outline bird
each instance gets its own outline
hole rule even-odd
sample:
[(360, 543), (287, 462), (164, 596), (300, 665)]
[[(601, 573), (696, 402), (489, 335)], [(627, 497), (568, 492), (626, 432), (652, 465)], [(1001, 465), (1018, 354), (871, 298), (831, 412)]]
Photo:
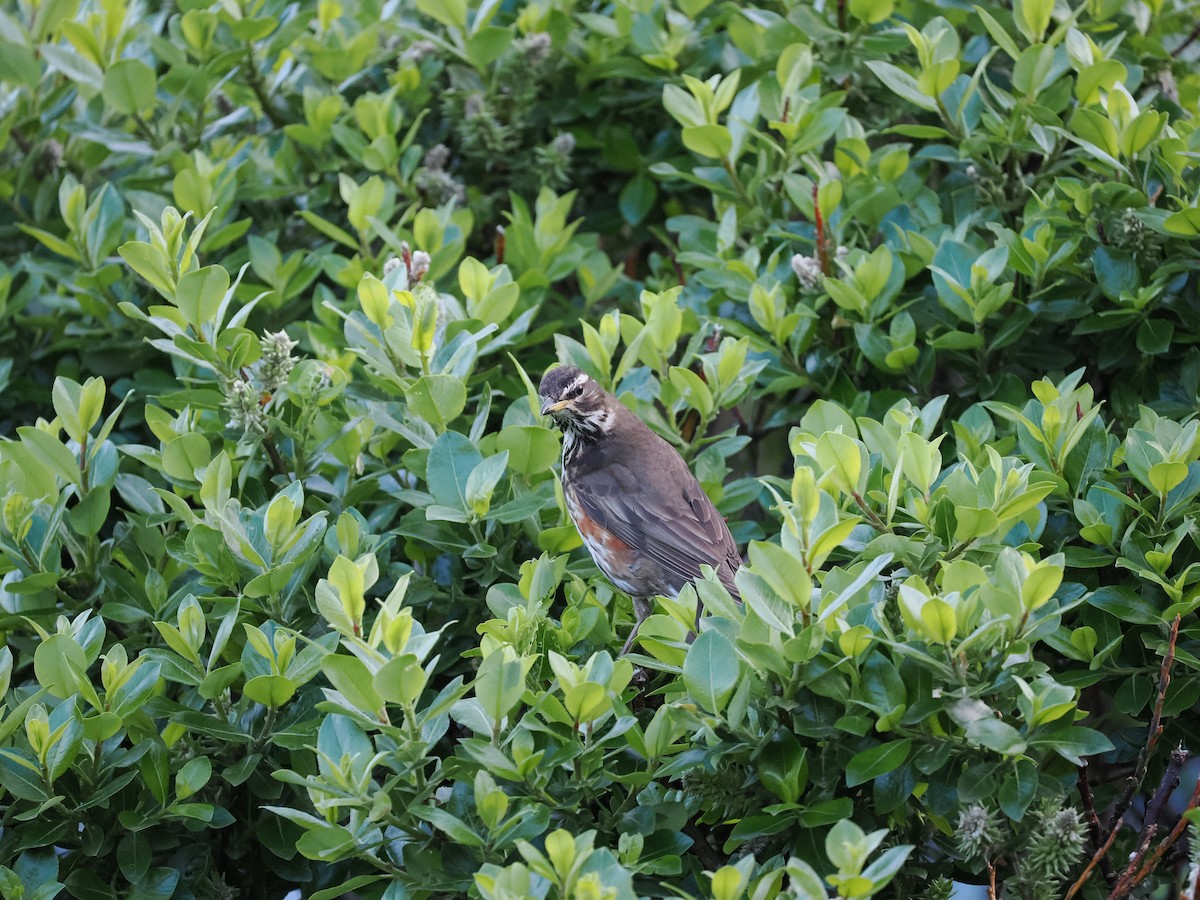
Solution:
[[(682, 587), (701, 577), (700, 564), (710, 565), (724, 588), (740, 603), (740, 593), (733, 579), (743, 562), (728, 526), (677, 450), (586, 373), (575, 366), (565, 365), (550, 369), (539, 382), (540, 409), (563, 433), (561, 478), (567, 509), (597, 567), (614, 585), (632, 597), (636, 621), (621, 653), (628, 653), (657, 596), (677, 597)], [(698, 604), (695, 629), (698, 634), (701, 608)]]

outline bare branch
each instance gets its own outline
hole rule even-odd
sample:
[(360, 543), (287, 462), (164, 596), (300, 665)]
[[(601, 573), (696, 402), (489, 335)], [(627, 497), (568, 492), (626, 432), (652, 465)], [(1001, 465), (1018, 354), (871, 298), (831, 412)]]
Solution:
[[(1105, 841), (1102, 835), (1101, 824), (1095, 806), (1088, 777), (1088, 763), (1085, 759), (1080, 765), (1078, 771), (1077, 786), (1084, 808), (1085, 820), (1088, 828), (1091, 848), (1094, 854), (1104, 845)], [(1112, 868), (1111, 862), (1106, 855), (1101, 855), (1098, 861), (1103, 875), (1110, 888), (1115, 884), (1116, 874)]]
[(1187, 807), (1176, 823), (1169, 835), (1163, 840), (1146, 861), (1133, 880), (1134, 887), (1139, 884), (1154, 871), (1165, 854), (1179, 839), (1187, 828), (1189, 821), (1186, 817), (1186, 812), (1200, 808), (1200, 781), (1198, 779)]
[(1082, 873), (1072, 885), (1065, 895), (1063, 900), (1072, 900), (1088, 881), (1096, 868), (1108, 853), (1120, 829), (1120, 821), (1116, 827), (1110, 831), (1106, 840), (1095, 852)]
[(1125, 791), (1114, 808), (1109, 824), (1109, 829), (1114, 829), (1130, 807), (1134, 795), (1144, 780), (1149, 760), (1156, 746), (1162, 731), (1161, 719), (1165, 696), (1171, 680), (1171, 668), (1174, 658), (1181, 618), (1177, 615), (1170, 630), (1167, 646), (1160, 669), (1157, 695), (1145, 745), (1139, 753), (1134, 772), (1127, 780)]

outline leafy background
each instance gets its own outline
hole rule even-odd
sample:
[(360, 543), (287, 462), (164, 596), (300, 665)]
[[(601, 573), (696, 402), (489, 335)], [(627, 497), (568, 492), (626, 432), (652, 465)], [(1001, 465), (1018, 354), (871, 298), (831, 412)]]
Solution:
[[(948, 896), (951, 880), (995, 885), (1014, 898), (1162, 896), (1195, 880), (1195, 798), (1184, 785), (1200, 693), (1197, 233), (1197, 33), (1190, 4), (1018, 0), (1011, 9), (887, 0), (747, 5), (680, 2), (185, 2), (167, 7), (113, 0), (45, 0), (0, 11), (0, 623), (8, 642), (0, 657), (0, 893), (6, 898), (313, 896), (514, 898)], [(581, 365), (681, 450), (747, 550), (742, 609), (712, 580), (659, 605), (630, 658), (613, 656), (633, 614), (581, 550), (553, 475), (560, 439), (537, 415), (534, 383), (554, 360)], [(711, 613), (694, 644), (684, 640), (698, 598)]]

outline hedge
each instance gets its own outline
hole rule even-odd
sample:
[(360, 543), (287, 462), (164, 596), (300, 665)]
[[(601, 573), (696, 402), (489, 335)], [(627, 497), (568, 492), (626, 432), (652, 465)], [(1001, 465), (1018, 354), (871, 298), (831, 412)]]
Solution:
[[(39, 1), (0, 13), (0, 629), (0, 896), (14, 898), (278, 897), (297, 887), (309, 898), (947, 897), (956, 880), (1019, 899), (1195, 895), (1199, 869), (1191, 756), (1200, 701), (1200, 350), (1197, 36), (1193, 8), (1182, 2), (1016, 0), (1012, 9), (893, 0), (745, 5), (694, 0), (365, 3)], [(591, 563), (567, 514), (556, 474), (560, 437), (538, 413), (535, 383), (555, 360), (583, 367), (681, 451), (747, 551), (739, 606), (713, 577), (658, 603), (631, 655), (618, 656), (633, 610)]]

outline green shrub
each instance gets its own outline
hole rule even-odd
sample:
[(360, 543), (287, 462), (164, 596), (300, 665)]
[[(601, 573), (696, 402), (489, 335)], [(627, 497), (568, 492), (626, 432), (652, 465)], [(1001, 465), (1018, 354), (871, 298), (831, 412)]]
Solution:
[[(232, 4), (153, 9), (45, 1), (0, 14), (2, 240), (11, 249), (0, 272), (0, 710), (0, 893), (6, 898), (276, 896), (298, 886), (310, 897), (797, 897), (946, 896), (951, 880), (1004, 883), (1007, 897), (1120, 896), (1177, 886), (1196, 800), (1178, 826), (1163, 810), (1187, 757), (1199, 698), (1200, 357), (1196, 351), (1196, 54), (1186, 5), (1091, 3), (1071, 12), (1029, 0), (1008, 11), (869, 1), (829, 7), (630, 3), (585, 10), (566, 3)], [(682, 452), (746, 549), (739, 607), (714, 578), (658, 603), (629, 658), (613, 657), (633, 613), (582, 552), (554, 474), (560, 438), (539, 416), (534, 382), (555, 358), (585, 368)], [(1145, 810), (1137, 828), (1117, 828), (1129, 808)], [(697, 602), (710, 612), (689, 644)]]

